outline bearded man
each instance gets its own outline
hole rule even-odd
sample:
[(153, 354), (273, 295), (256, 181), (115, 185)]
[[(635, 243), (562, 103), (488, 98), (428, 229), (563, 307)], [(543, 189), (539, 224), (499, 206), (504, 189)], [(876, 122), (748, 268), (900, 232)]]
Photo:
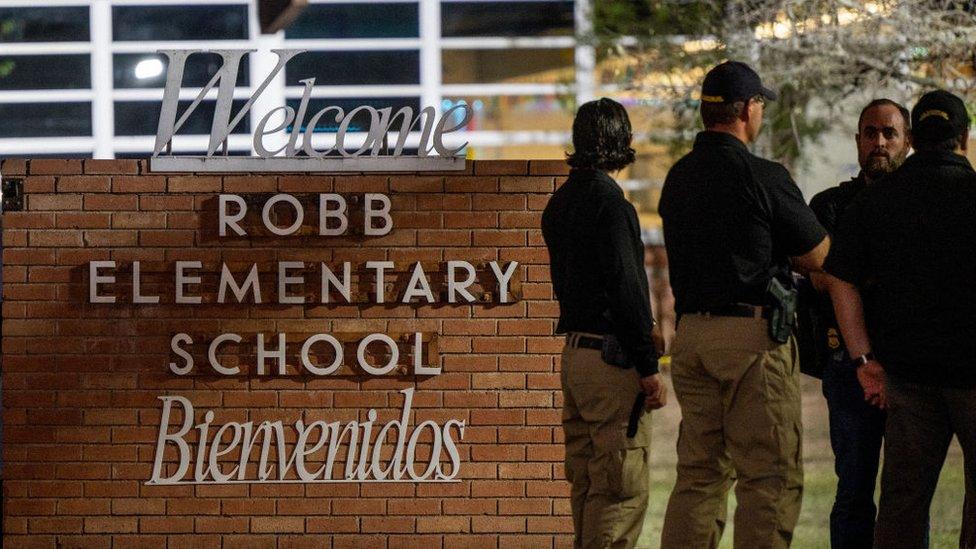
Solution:
[[(836, 496), (830, 517), (831, 548), (836, 549), (872, 548), (876, 510), (874, 495), (885, 423), (885, 411), (865, 401), (865, 393), (858, 379), (859, 374), (845, 348), (829, 296), (823, 293), (816, 309), (815, 334), (818, 360), (823, 373), (823, 393), (827, 400), (831, 443), (835, 456), (835, 469), (838, 479)], [(897, 168), (904, 162), (911, 144), (910, 127), (910, 114), (905, 107), (889, 99), (876, 99), (868, 104), (861, 112), (855, 137), (861, 171), (856, 177), (815, 195), (810, 205), (820, 222), (832, 237), (843, 213), (861, 191)]]

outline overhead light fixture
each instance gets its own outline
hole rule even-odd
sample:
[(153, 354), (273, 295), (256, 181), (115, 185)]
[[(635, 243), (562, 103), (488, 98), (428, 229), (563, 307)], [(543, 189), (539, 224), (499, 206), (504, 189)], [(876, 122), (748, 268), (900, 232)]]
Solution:
[(159, 76), (163, 73), (164, 67), (162, 61), (157, 58), (148, 58), (140, 61), (135, 65), (134, 72), (136, 78), (142, 80), (155, 78)]

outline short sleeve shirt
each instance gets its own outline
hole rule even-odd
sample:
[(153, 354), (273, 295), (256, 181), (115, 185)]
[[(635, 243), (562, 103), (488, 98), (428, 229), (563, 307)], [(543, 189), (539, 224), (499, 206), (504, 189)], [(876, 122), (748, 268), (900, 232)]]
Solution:
[(662, 218), (671, 279), (678, 314), (697, 312), (738, 303), (766, 305), (768, 284), (773, 276), (789, 283), (789, 257), (802, 255), (812, 250), (825, 238), (826, 232), (804, 200), (797, 186), (783, 165), (754, 156), (739, 139), (727, 133), (707, 131), (698, 134), (693, 149), (671, 168), (665, 182), (659, 206)]

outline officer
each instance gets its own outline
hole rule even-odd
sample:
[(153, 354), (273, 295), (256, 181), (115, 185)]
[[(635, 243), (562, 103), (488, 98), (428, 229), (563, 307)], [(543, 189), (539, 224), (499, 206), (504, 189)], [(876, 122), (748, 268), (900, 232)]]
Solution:
[(662, 536), (663, 549), (717, 547), (725, 524), (728, 489), (737, 478), (734, 546), (740, 549), (788, 547), (799, 512), (802, 489), (800, 398), (795, 340), (789, 333), (795, 295), (791, 290), (790, 265), (803, 272), (819, 270), (829, 245), (827, 236), (784, 166), (752, 155), (747, 148), (759, 136), (765, 101), (776, 99), (776, 94), (763, 86), (758, 75), (744, 63), (729, 61), (714, 67), (705, 77), (701, 92), (701, 114), (706, 130), (698, 134), (692, 150), (669, 170), (659, 203), (679, 325), (672, 346), (672, 381), (682, 412), (678, 448), (677, 480), (668, 504)]
[(571, 501), (576, 548), (634, 547), (642, 527), (648, 499), (650, 427), (648, 416), (640, 411), (665, 405), (666, 393), (658, 373), (657, 354), (651, 335), (653, 325), (647, 279), (643, 266), (644, 250), (635, 209), (609, 174), (634, 162), (630, 122), (622, 105), (606, 98), (581, 105), (573, 125), (573, 151), (567, 162), (573, 167), (566, 182), (553, 194), (542, 216), (542, 230), (550, 256), (551, 278), (561, 311), (555, 332), (568, 334), (561, 360), (561, 382), (564, 399), (562, 420), (566, 446), (565, 471), (572, 486)]
[[(831, 547), (835, 549), (871, 548), (876, 511), (874, 498), (885, 419), (882, 409), (865, 402), (863, 390), (853, 369), (849, 367), (850, 357), (845, 351), (828, 293), (821, 293), (816, 308), (816, 338), (823, 375), (822, 389), (828, 405), (831, 444), (835, 457), (835, 470), (838, 480), (836, 496), (830, 517)], [(815, 195), (810, 204), (818, 219), (828, 232), (833, 234), (840, 216), (861, 190), (897, 168), (904, 162), (910, 147), (910, 115), (905, 107), (889, 99), (877, 99), (870, 102), (860, 113), (855, 141), (861, 170), (857, 177)]]
[[(967, 493), (976, 488), (976, 254), (976, 174), (966, 157), (970, 119), (962, 99), (942, 90), (926, 93), (910, 112), (914, 152), (899, 169), (863, 191), (846, 210), (837, 229), (835, 245), (825, 262), (831, 296), (844, 340), (867, 400), (887, 408), (880, 504), (874, 536), (875, 548), (926, 548), (926, 530), (930, 504), (953, 433), (963, 447)], [(976, 548), (976, 504), (967, 497), (959, 547)]]

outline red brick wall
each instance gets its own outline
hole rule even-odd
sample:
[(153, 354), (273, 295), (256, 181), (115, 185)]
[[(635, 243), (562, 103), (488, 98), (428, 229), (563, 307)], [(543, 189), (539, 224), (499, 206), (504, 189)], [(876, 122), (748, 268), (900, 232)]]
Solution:
[[(3, 474), (5, 546), (178, 547), (276, 547), (546, 547), (571, 545), (567, 483), (563, 479), (558, 362), (561, 340), (551, 335), (556, 314), (539, 224), (542, 207), (566, 171), (561, 161), (472, 161), (462, 173), (410, 174), (168, 176), (149, 173), (144, 161), (8, 160), (1, 166), (4, 177), (24, 177), (25, 211), (3, 213)], [(460, 419), (467, 424), (461, 444), (460, 484), (265, 484), (146, 486), (150, 477), (161, 413), (160, 395), (184, 395), (225, 421), (363, 417), (370, 406), (389, 417), (397, 412), (404, 387), (415, 387), (414, 421)], [(90, 260), (151, 261), (203, 260), (205, 272), (219, 272), (219, 262), (298, 260), (327, 262), (389, 260), (404, 264), (450, 261), (519, 261), (520, 299), (508, 305), (381, 306), (173, 305), (90, 304), (87, 298), (87, 264)], [(351, 375), (263, 377), (177, 376), (168, 370), (170, 336), (179, 330), (214, 335), (235, 329), (244, 332), (422, 332), (435, 335), (441, 375), (424, 378), (405, 376), (369, 380)], [(385, 237), (288, 237), (241, 240), (212, 238), (212, 204), (217, 193), (274, 193), (385, 192), (393, 202), (394, 230)]]

